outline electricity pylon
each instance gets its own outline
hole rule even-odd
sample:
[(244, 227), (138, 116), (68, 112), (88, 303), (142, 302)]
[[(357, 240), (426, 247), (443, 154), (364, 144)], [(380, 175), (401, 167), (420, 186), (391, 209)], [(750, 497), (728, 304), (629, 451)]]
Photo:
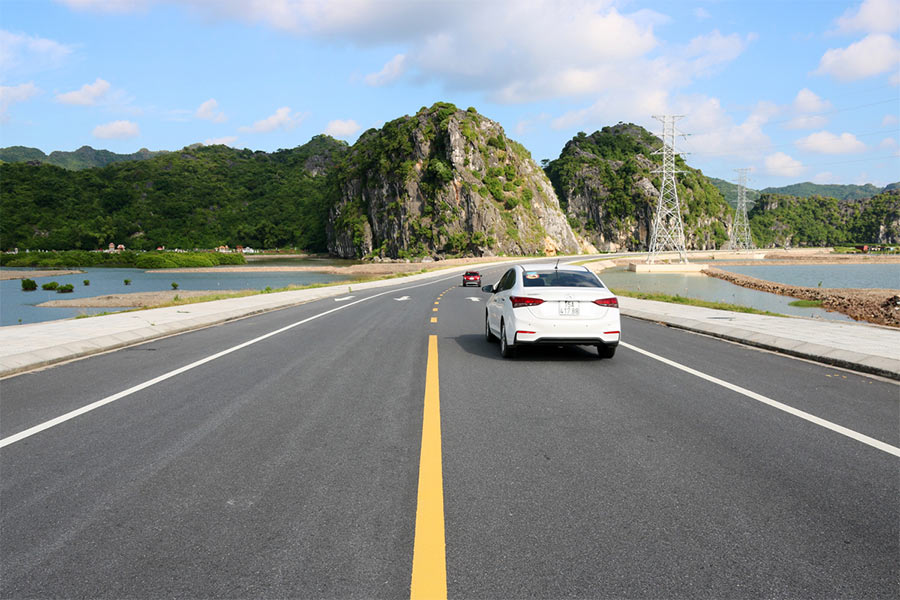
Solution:
[(738, 191), (736, 211), (732, 230), (731, 243), (731, 248), (737, 250), (754, 248), (747, 215), (746, 200), (746, 187), (748, 168), (735, 169), (739, 176), (738, 183)]
[(661, 174), (661, 183), (655, 216), (653, 222), (649, 251), (647, 262), (652, 263), (661, 251), (671, 250), (678, 251), (682, 263), (687, 263), (683, 225), (676, 184), (675, 174), (683, 172), (675, 169), (675, 121), (683, 116), (666, 115), (653, 117), (663, 123), (662, 148), (653, 154), (662, 154), (662, 169), (651, 171)]

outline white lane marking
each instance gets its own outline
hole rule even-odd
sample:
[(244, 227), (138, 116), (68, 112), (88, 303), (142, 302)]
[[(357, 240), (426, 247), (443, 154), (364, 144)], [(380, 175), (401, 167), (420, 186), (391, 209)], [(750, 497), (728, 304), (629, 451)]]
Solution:
[(468, 297), (465, 299), (475, 302), (480, 302), (481, 300), (480, 298), (476, 297)]
[(410, 297), (408, 296), (401, 296), (403, 297), (395, 298), (393, 299), (396, 301), (405, 301), (410, 299)]
[(900, 448), (896, 447), (821, 418), (806, 412), (784, 404), (742, 387), (717, 378), (624, 342), (620, 342), (620, 345), (668, 365), (748, 397), (805, 420), (900, 458)]
[(336, 302), (342, 302), (347, 301), (355, 297), (356, 296), (351, 295), (346, 297), (334, 298), (335, 303)]
[(343, 309), (381, 296), (437, 283), (458, 277), (457, 275), (394, 290), (386, 291), (363, 298), (353, 302), (336, 307), (281, 328), (204, 358), (92, 403), (7, 437), (0, 440), (0, 449), (15, 443), (113, 402), (133, 394), (207, 363), (314, 320)]

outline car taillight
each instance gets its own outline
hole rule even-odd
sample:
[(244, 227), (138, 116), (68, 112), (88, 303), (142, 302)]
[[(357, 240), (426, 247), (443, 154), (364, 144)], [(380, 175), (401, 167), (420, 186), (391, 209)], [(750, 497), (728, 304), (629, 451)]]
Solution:
[(601, 306), (612, 308), (618, 308), (618, 302), (617, 297), (612, 297), (610, 298), (604, 298), (595, 300), (594, 303)]
[(525, 307), (532, 306), (536, 306), (541, 304), (545, 301), (543, 299), (526, 297), (510, 296), (510, 300), (513, 308)]

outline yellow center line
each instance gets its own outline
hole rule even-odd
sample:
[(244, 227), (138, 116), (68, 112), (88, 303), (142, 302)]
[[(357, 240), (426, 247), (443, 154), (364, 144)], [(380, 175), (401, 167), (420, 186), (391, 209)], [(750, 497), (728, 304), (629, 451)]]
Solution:
[(447, 599), (446, 559), (441, 444), (438, 356), (437, 336), (429, 335), (428, 350), (418, 491), (410, 596), (412, 600), (425, 599)]
[(432, 317), (430, 321), (432, 323), (437, 323), (438, 320), (437, 317)]

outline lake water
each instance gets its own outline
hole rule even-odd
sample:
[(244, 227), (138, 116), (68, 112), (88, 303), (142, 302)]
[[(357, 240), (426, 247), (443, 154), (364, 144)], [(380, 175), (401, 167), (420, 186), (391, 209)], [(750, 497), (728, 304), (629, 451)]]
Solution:
[[(39, 289), (29, 292), (21, 291), (21, 280), (10, 280), (0, 281), (0, 325), (4, 326), (75, 317), (81, 315), (115, 311), (117, 308), (59, 308), (39, 307), (35, 305), (51, 300), (79, 298), (125, 293), (172, 290), (172, 282), (178, 283), (178, 290), (233, 290), (279, 288), (291, 285), (337, 282), (343, 280), (341, 276), (322, 273), (300, 272), (277, 272), (255, 273), (242, 272), (200, 273), (181, 272), (173, 273), (152, 273), (137, 269), (105, 268), (82, 268), (86, 272), (73, 275), (35, 278)], [(41, 284), (55, 281), (62, 285), (70, 282), (74, 287), (73, 293), (60, 294), (55, 291), (45, 291), (41, 289)], [(293, 260), (289, 264), (295, 265), (310, 264)], [(90, 286), (82, 285), (85, 279), (90, 280)], [(123, 284), (125, 279), (132, 280), (130, 285)]]
[[(789, 306), (796, 298), (767, 293), (742, 287), (719, 279), (698, 274), (658, 273), (632, 273), (623, 268), (613, 268), (601, 272), (599, 276), (608, 287), (641, 292), (676, 295), (710, 301), (730, 303), (781, 314), (846, 321), (853, 321), (850, 317), (836, 312), (827, 311), (820, 308), (808, 308)], [(726, 270), (737, 269), (729, 266)]]
[[(87, 297), (119, 293), (171, 290), (171, 282), (177, 282), (180, 290), (229, 290), (277, 288), (288, 286), (342, 281), (340, 276), (321, 273), (300, 272), (238, 273), (225, 271), (216, 273), (151, 273), (136, 269), (86, 268), (82, 274), (36, 279), (40, 289), (32, 292), (22, 292), (20, 280), (0, 281), (0, 322), (2, 326), (59, 319), (116, 310), (112, 308), (47, 308), (35, 306), (48, 300)], [(796, 299), (740, 287), (721, 280), (705, 276), (668, 273), (640, 274), (617, 268), (603, 271), (600, 276), (609, 287), (638, 291), (662, 293), (742, 305), (782, 314), (850, 321), (845, 315), (816, 308), (791, 307), (789, 303)], [(860, 265), (760, 265), (719, 267), (729, 271), (780, 283), (815, 287), (822, 281), (822, 287), (845, 288), (900, 288), (900, 264), (864, 264)], [(332, 259), (271, 258), (253, 263), (265, 265), (345, 265), (351, 262)], [(71, 283), (75, 288), (72, 294), (63, 294), (41, 290), (40, 284), (55, 280), (61, 284)], [(124, 279), (131, 279), (131, 285), (124, 285)], [(91, 280), (89, 286), (82, 285), (85, 279)]]
[(798, 286), (830, 288), (877, 288), (900, 289), (900, 263), (883, 263), (879, 264), (801, 265), (770, 265), (724, 266), (720, 269), (769, 281)]

